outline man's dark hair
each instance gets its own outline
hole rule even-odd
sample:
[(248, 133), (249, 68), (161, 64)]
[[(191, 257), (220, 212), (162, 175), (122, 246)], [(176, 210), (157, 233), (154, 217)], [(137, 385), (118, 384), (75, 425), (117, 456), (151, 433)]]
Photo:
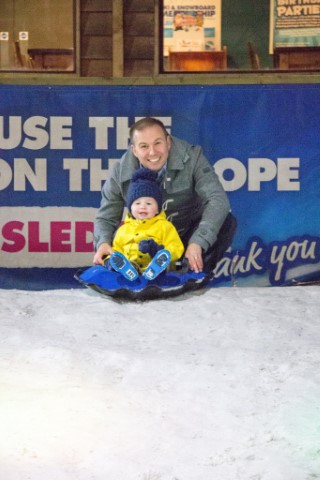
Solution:
[(132, 143), (134, 132), (137, 131), (141, 131), (148, 127), (157, 126), (159, 126), (163, 131), (166, 137), (169, 135), (163, 123), (159, 120), (155, 118), (151, 117), (146, 117), (139, 120), (132, 125), (129, 130), (130, 140)]

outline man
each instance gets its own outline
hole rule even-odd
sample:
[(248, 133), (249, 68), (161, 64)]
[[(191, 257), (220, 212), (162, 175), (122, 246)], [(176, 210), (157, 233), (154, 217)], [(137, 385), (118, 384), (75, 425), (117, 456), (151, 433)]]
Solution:
[(97, 264), (103, 264), (103, 258), (113, 252), (111, 245), (114, 234), (123, 216), (123, 211), (126, 203), (128, 189), (133, 172), (141, 166), (157, 172), (164, 199), (163, 208), (168, 218), (176, 228), (185, 246), (185, 256), (191, 269), (196, 272), (204, 271), (210, 274), (215, 266), (231, 243), (236, 227), (235, 219), (230, 213), (229, 201), (213, 168), (203, 154), (201, 147), (190, 144), (183, 140), (170, 136), (161, 121), (151, 117), (146, 117), (135, 123), (130, 130), (131, 146), (117, 164), (103, 186), (101, 205), (95, 220), (94, 236), (96, 252), (93, 262)]

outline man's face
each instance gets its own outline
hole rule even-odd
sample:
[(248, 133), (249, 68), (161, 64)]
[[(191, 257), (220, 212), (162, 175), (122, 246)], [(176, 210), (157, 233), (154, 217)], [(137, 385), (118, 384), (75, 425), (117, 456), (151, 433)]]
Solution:
[(154, 125), (155, 126), (147, 127), (140, 131), (135, 131), (133, 135), (132, 143), (131, 147), (134, 154), (139, 160), (142, 166), (151, 170), (158, 171), (163, 167), (167, 160), (171, 145), (171, 141), (169, 136), (166, 137), (160, 126)]

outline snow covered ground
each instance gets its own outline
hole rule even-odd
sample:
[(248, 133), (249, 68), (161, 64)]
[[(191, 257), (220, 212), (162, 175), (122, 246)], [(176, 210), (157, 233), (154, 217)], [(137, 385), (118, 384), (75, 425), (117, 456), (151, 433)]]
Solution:
[(0, 331), (0, 479), (7, 480), (320, 480), (320, 303), (319, 286), (306, 287), (238, 288), (213, 288), (172, 299), (139, 303), (121, 303), (84, 289), (33, 292), (12, 290), (0, 290), (1, 316)]

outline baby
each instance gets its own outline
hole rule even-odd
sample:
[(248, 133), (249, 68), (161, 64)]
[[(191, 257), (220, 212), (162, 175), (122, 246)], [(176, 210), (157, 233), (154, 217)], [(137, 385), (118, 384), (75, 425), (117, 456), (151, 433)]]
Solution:
[(140, 168), (134, 172), (127, 194), (127, 206), (129, 211), (125, 218), (124, 222), (117, 230), (112, 243), (113, 252), (107, 261), (111, 267), (132, 281), (138, 278), (140, 271), (147, 280), (152, 280), (168, 267), (173, 265), (183, 254), (184, 246), (173, 224), (167, 220), (166, 215), (162, 208), (162, 194), (159, 186), (156, 181), (157, 173), (145, 168)]

